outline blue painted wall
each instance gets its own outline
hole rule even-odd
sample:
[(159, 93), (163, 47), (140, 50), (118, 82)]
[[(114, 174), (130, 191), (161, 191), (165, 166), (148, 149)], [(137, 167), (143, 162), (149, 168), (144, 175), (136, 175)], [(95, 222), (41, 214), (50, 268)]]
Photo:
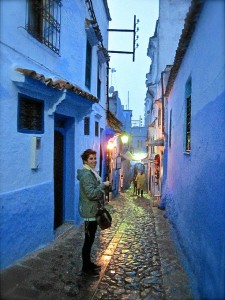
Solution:
[[(31, 36), (25, 29), (27, 4), (27, 0), (2, 0), (0, 4), (1, 32), (0, 59), (1, 68), (0, 81), (0, 109), (1, 113), (0, 124), (0, 162), (1, 168), (0, 193), (0, 229), (1, 241), (0, 245), (1, 269), (6, 268), (26, 255), (47, 244), (53, 240), (55, 235), (54, 224), (54, 134), (56, 114), (66, 120), (65, 126), (60, 129), (64, 135), (64, 178), (63, 223), (70, 222), (77, 224), (83, 222), (78, 212), (79, 184), (76, 178), (77, 169), (82, 167), (81, 153), (88, 148), (92, 148), (97, 151), (99, 161), (100, 155), (100, 144), (104, 139), (104, 131), (106, 123), (105, 111), (106, 99), (106, 82), (107, 66), (105, 62), (101, 66), (101, 95), (98, 105), (69, 91), (59, 90), (46, 86), (43, 82), (26, 77), (14, 69), (18, 67), (31, 70), (53, 80), (62, 79), (97, 97), (97, 72), (99, 67), (97, 54), (98, 46), (93, 46), (92, 53), (91, 86), (89, 90), (85, 85), (85, 72), (87, 35), (85, 29), (85, 18), (91, 19), (86, 2), (67, 0), (62, 2), (61, 12), (60, 55), (58, 55), (49, 48)], [(41, 100), (44, 104), (44, 132), (36, 134), (17, 132), (18, 98), (19, 93), (29, 97)], [(107, 49), (108, 37), (107, 29), (109, 20), (106, 13), (104, 1), (92, 0), (93, 6), (96, 18), (103, 37), (104, 45)], [(31, 145), (33, 136), (41, 138), (40, 159), (39, 169), (31, 170)], [(90, 116), (90, 134), (84, 137), (84, 124), (83, 117)], [(95, 136), (95, 122), (99, 122), (99, 136)], [(105, 150), (103, 146), (103, 165)]]
[[(168, 99), (168, 114), (172, 109), (172, 118), (171, 147), (167, 146), (164, 164), (167, 163), (164, 181), (162, 202), (166, 205), (166, 213), (176, 232), (178, 241), (186, 258), (186, 266), (191, 278), (193, 289), (196, 299), (225, 299), (225, 186), (225, 157), (224, 153), (225, 145), (225, 87), (224, 56), (225, 52), (224, 43), (224, 26), (221, 26), (224, 21), (225, 1), (206, 1), (194, 32), (191, 41), (180, 68), (173, 87)], [(185, 153), (185, 86), (190, 77), (192, 82), (191, 141), (191, 154)]]
[(7, 193), (1, 196), (1, 220), (0, 224), (1, 240), (1, 267), (4, 267), (10, 264), (17, 258), (22, 257), (36, 249), (40, 248), (50, 241), (54, 239), (54, 233), (53, 228), (54, 224), (53, 189), (53, 182), (46, 182), (48, 183), (41, 184), (37, 186), (29, 187)]

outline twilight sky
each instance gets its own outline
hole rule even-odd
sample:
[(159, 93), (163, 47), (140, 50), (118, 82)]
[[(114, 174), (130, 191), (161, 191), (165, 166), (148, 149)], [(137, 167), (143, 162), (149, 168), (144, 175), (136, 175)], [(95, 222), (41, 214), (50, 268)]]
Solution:
[[(109, 24), (109, 29), (133, 29), (134, 15), (136, 15), (136, 20), (138, 19), (141, 21), (136, 26), (140, 28), (137, 34), (139, 38), (137, 42), (140, 46), (136, 49), (135, 56), (135, 61), (134, 63), (132, 54), (121, 54), (109, 53), (110, 59), (109, 86), (114, 86), (114, 90), (119, 92), (119, 96), (125, 109), (129, 109), (133, 110), (133, 120), (138, 120), (140, 116), (144, 117), (144, 98), (145, 100), (147, 90), (145, 85), (146, 75), (149, 71), (151, 60), (147, 55), (147, 50), (150, 37), (154, 35), (156, 21), (158, 18), (158, 0), (108, 0), (108, 4), (112, 20)], [(122, 51), (133, 51), (133, 33), (117, 32), (109, 32), (109, 50)], [(112, 68), (117, 71), (112, 72)]]

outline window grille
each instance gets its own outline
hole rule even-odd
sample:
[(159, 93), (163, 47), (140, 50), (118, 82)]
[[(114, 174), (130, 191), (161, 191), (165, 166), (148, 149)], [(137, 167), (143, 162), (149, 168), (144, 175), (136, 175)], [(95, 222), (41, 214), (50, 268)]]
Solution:
[(99, 136), (99, 122), (95, 121), (95, 136)]
[(98, 69), (97, 84), (97, 96), (99, 100), (101, 96), (101, 64), (98, 64)]
[(186, 85), (186, 133), (185, 150), (186, 152), (190, 152), (191, 150), (191, 81), (188, 81)]
[(170, 110), (170, 114), (169, 129), (169, 147), (171, 147), (172, 138), (171, 133), (172, 135), (172, 109)]
[(90, 133), (90, 118), (89, 117), (85, 117), (84, 120), (84, 135), (89, 135)]
[(86, 87), (90, 89), (91, 85), (91, 71), (92, 55), (92, 48), (88, 40), (87, 39), (86, 52), (86, 68), (85, 79), (85, 83)]
[(186, 151), (189, 152), (190, 152), (191, 148), (191, 96), (189, 96), (188, 98), (187, 96), (186, 103)]
[(61, 16), (61, 7), (62, 5), (61, 0), (27, 0), (27, 13), (26, 30), (35, 38), (39, 41), (44, 44), (57, 54), (59, 54), (60, 46), (60, 38)]
[(19, 132), (36, 133), (43, 133), (44, 131), (44, 102), (40, 100), (34, 99), (32, 99), (21, 95), (19, 96), (18, 109), (18, 130)]

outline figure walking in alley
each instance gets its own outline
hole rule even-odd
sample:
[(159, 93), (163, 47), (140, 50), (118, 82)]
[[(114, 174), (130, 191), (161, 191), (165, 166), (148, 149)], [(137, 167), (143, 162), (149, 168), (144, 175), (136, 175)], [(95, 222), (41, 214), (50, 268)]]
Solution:
[(141, 193), (141, 197), (143, 197), (143, 192), (145, 188), (146, 177), (143, 171), (142, 170), (139, 174), (138, 172), (137, 179), (137, 189), (138, 195), (139, 197)]
[(133, 195), (137, 195), (137, 174), (134, 174), (133, 179)]
[(102, 182), (101, 178), (95, 168), (97, 164), (96, 155), (96, 151), (90, 149), (86, 149), (81, 156), (83, 163), (83, 168), (77, 171), (77, 178), (80, 182), (79, 209), (80, 215), (84, 218), (85, 224), (85, 237), (83, 246), (82, 251), (82, 263), (83, 261), (82, 269), (83, 273), (93, 276), (98, 276), (100, 267), (91, 261), (91, 249), (94, 242), (97, 229), (96, 215), (99, 201), (104, 205), (104, 192), (109, 186), (109, 181)]

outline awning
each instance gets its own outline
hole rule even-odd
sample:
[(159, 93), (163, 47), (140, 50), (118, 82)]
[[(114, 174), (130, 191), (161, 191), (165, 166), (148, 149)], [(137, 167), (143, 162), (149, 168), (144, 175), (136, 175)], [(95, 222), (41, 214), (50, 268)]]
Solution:
[(151, 141), (149, 143), (150, 146), (164, 146), (164, 139), (159, 139)]
[(94, 103), (98, 103), (99, 101), (100, 100), (93, 95), (87, 92), (86, 92), (77, 86), (74, 85), (64, 80), (59, 79), (57, 80), (53, 80), (52, 78), (48, 78), (46, 77), (42, 74), (37, 73), (35, 70), (26, 69), (22, 68), (16, 68), (16, 71), (21, 73), (25, 76), (30, 77), (33, 79), (38, 81), (46, 85), (47, 86), (57, 90), (64, 90), (64, 89), (72, 92)]
[(113, 129), (116, 133), (122, 133), (122, 129), (120, 128), (124, 125), (114, 116), (116, 115), (112, 114), (108, 109), (107, 113), (106, 118), (107, 116), (107, 123), (109, 127)]
[(90, 113), (92, 109), (92, 105), (99, 102), (98, 98), (91, 94), (81, 89), (81, 88), (61, 79), (50, 78), (31, 69), (18, 68), (11, 74), (11, 79), (21, 92), (25, 93), (29, 92), (29, 95), (36, 97), (36, 95), (40, 95), (40, 99), (44, 100), (49, 101), (48, 111), (48, 115), (53, 115), (55, 112), (60, 113), (66, 112), (67, 115), (81, 120), (82, 118)]

